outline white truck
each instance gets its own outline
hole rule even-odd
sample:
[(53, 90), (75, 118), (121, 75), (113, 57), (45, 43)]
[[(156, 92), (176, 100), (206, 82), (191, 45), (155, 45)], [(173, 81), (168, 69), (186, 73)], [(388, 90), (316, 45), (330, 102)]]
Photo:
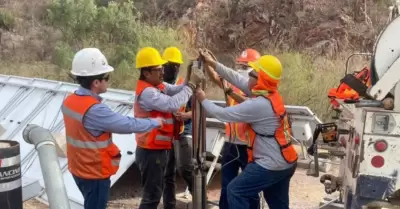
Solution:
[[(370, 86), (366, 85), (352, 75), (346, 75), (341, 82), (346, 84), (358, 93), (361, 98), (356, 100), (340, 99), (335, 99), (338, 105), (337, 111), (339, 116), (334, 123), (322, 124), (317, 127), (314, 136), (316, 142), (307, 150), (317, 162), (319, 157), (318, 148), (323, 144), (334, 150), (331, 154), (340, 157), (340, 167), (338, 175), (325, 174), (320, 177), (321, 183), (325, 184), (325, 192), (329, 194), (339, 193), (339, 195), (330, 195), (322, 202), (320, 208), (341, 208), (350, 209), (373, 208), (392, 208), (400, 204), (400, 126), (400, 16), (391, 21), (378, 37), (374, 49), (372, 56), (370, 71)], [(319, 177), (318, 163), (315, 163), (315, 167), (309, 175)], [(324, 140), (318, 139), (320, 131)]]

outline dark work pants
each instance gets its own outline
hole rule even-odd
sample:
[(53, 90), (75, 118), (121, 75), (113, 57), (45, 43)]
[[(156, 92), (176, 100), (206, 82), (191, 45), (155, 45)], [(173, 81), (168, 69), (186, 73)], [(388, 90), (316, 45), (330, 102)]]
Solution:
[[(221, 193), (219, 203), (219, 209), (229, 209), (228, 205), (227, 188), (228, 184), (235, 178), (239, 175), (239, 168), (243, 171), (248, 163), (247, 146), (245, 145), (237, 145), (229, 142), (225, 142), (222, 152), (222, 157), (221, 180)], [(250, 200), (251, 209), (258, 209), (260, 201), (258, 194), (257, 194)]]
[(229, 209), (252, 209), (251, 202), (254, 196), (261, 192), (263, 192), (266, 201), (270, 209), (289, 209), (289, 190), (290, 180), (296, 169), (296, 164), (286, 170), (274, 171), (266, 169), (256, 163), (251, 163), (246, 166), (243, 172), (230, 183), (227, 188), (228, 194)]
[(139, 209), (156, 209), (160, 202), (162, 195), (163, 197), (164, 209), (175, 209), (176, 204), (175, 189), (176, 185), (175, 180), (175, 162), (174, 155), (170, 154), (174, 152), (171, 150), (154, 150), (144, 149), (137, 146), (136, 153), (136, 162), (140, 171), (141, 175), (141, 185), (143, 189), (142, 194), (142, 199), (140, 204)]
[(192, 192), (193, 184), (192, 171), (193, 173), (192, 154), (192, 137), (190, 136), (186, 136), (182, 135), (179, 140), (174, 141), (174, 150), (175, 152), (170, 154), (175, 154), (176, 164), (177, 169), (180, 175), (184, 180), (187, 185), (190, 192), (191, 194)]
[(77, 186), (81, 192), (84, 198), (84, 209), (106, 209), (109, 196), (110, 184), (111, 183), (109, 178), (100, 180), (93, 180), (83, 179), (73, 175), (73, 177), (75, 181)]

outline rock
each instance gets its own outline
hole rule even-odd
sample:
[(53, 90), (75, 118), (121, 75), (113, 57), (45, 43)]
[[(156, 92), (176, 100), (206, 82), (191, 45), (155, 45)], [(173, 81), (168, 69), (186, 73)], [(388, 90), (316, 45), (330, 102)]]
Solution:
[(19, 35), (15, 33), (3, 30), (0, 29), (0, 49), (4, 50), (5, 51), (12, 51), (23, 46), (23, 42), (24, 40), (23, 36)]
[[(300, 1), (264, 1), (260, 0), (248, 1), (240, 1), (236, 5), (234, 0), (229, 3), (225, 0), (216, 0), (214, 1), (204, 0), (202, 1), (196, 1), (196, 6), (192, 7), (191, 13), (193, 17), (187, 15), (182, 19), (188, 19), (193, 20), (196, 27), (204, 29), (196, 34), (201, 40), (206, 39), (208, 44), (213, 46), (212, 50), (216, 52), (237, 52), (247, 47), (253, 47), (257, 49), (263, 50), (272, 48), (290, 50), (301, 50), (305, 49), (317, 55), (323, 55), (334, 56), (338, 53), (350, 47), (360, 51), (370, 51), (374, 42), (375, 34), (364, 21), (356, 22), (353, 19), (353, 7), (344, 3), (325, 1), (304, 0)], [(200, 47), (205, 44), (204, 41), (195, 41), (195, 47)], [(368, 31), (363, 29), (368, 27)]]
[(338, 50), (338, 45), (336, 40), (332, 39), (330, 40), (325, 40), (318, 42), (311, 47), (307, 49), (310, 53), (317, 55), (321, 55), (334, 56)]

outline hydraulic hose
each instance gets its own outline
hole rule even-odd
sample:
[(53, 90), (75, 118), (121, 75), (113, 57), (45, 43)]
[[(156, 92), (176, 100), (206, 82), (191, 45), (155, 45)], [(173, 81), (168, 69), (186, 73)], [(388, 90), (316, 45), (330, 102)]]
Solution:
[(61, 169), (59, 163), (57, 153), (56, 155), (55, 140), (49, 130), (43, 128), (39, 126), (33, 124), (29, 124), (23, 131), (23, 137), (26, 142), (35, 146), (35, 148), (39, 154), (39, 158), (45, 185), (45, 188), (48, 198), (50, 209), (70, 209), (69, 199), (68, 198)]

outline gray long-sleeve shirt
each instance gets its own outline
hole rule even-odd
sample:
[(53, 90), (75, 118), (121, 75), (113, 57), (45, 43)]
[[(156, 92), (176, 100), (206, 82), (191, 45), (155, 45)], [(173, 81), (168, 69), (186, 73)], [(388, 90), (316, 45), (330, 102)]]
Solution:
[(165, 82), (164, 81), (165, 89), (164, 93), (161, 93), (161, 91), (155, 88), (145, 88), (138, 99), (139, 104), (143, 110), (148, 111), (156, 110), (161, 112), (174, 113), (178, 111), (180, 107), (187, 103), (193, 92), (190, 87), (186, 86), (186, 84), (178, 85), (172, 85)]
[[(257, 98), (252, 98), (234, 106), (223, 108), (216, 105), (207, 99), (202, 102), (202, 105), (209, 114), (218, 119), (225, 122), (244, 122), (250, 124), (254, 130), (256, 132), (263, 135), (273, 135), (278, 125), (278, 119), (272, 109), (271, 103), (266, 99), (262, 97), (255, 97)], [(279, 145), (274, 138), (264, 137), (257, 135), (254, 144), (253, 148), (255, 163), (256, 163), (265, 168), (271, 170), (283, 170), (293, 166), (287, 163), (283, 158), (281, 154)], [(246, 95), (251, 95), (251, 91), (248, 87), (248, 76), (247, 78), (220, 63), (217, 63), (216, 72), (223, 78), (243, 91)]]
[[(92, 106), (87, 112), (84, 117), (83, 123), (85, 128), (94, 136), (98, 136), (102, 134), (102, 132), (108, 132), (122, 134), (126, 134), (146, 132), (151, 130), (159, 125), (156, 120), (150, 119), (135, 118), (122, 115), (113, 111), (105, 104), (100, 103)], [(91, 92), (90, 90), (80, 87), (75, 93), (79, 95), (89, 95), (93, 96), (100, 101), (103, 99), (101, 97)]]

